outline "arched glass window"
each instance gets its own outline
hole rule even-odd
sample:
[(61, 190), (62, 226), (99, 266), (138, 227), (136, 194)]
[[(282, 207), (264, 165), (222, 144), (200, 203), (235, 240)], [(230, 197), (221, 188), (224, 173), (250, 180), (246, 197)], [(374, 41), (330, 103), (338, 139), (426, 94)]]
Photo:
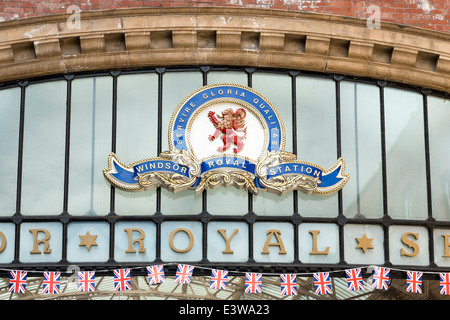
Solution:
[[(160, 217), (183, 216), (205, 237), (218, 238), (201, 226), (227, 220), (249, 228), (238, 237), (250, 239), (255, 247), (266, 240), (266, 233), (257, 231), (274, 222), (295, 241), (288, 246), (296, 253), (279, 262), (289, 263), (302, 261), (298, 252), (301, 228), (322, 223), (337, 240), (332, 264), (342, 260), (357, 261), (352, 255), (344, 257), (347, 238), (356, 235), (355, 226), (364, 224), (365, 230), (381, 237), (393, 225), (401, 225), (406, 221), (422, 228), (417, 230), (427, 233), (426, 224), (430, 219), (442, 222), (440, 229), (445, 228), (450, 220), (450, 155), (449, 133), (450, 105), (448, 95), (398, 86), (394, 84), (329, 75), (276, 70), (210, 68), (159, 69), (76, 75), (7, 85), (0, 89), (0, 191), (0, 215), (4, 223), (4, 233), (9, 232), (14, 218), (20, 217), (58, 222), (65, 216), (73, 217), (81, 223), (76, 230), (84, 231), (89, 221), (97, 222), (103, 232), (109, 232), (107, 225), (108, 217), (120, 216), (129, 220), (145, 221), (147, 228), (163, 237)], [(163, 188), (134, 193), (114, 189), (103, 176), (109, 152), (116, 152), (126, 164), (157, 156), (168, 149), (168, 128), (173, 112), (185, 97), (202, 86), (219, 83), (234, 83), (252, 87), (270, 100), (281, 115), (286, 131), (286, 151), (296, 154), (298, 159), (330, 167), (340, 157), (344, 158), (351, 179), (339, 193), (325, 196), (307, 195), (299, 191), (290, 192), (281, 196), (263, 192), (256, 196), (242, 190), (221, 187), (195, 195), (190, 189), (174, 194)], [(195, 259), (208, 258), (224, 261), (209, 249), (196, 248)], [(267, 257), (247, 248), (237, 259), (242, 263), (250, 253), (259, 262), (265, 262)], [(388, 255), (382, 249), (373, 255), (373, 262), (383, 263)], [(117, 252), (115, 258), (125, 262), (127, 255)], [(124, 234), (120, 233), (112, 241), (126, 241)], [(161, 258), (161, 249), (151, 254), (152, 259)], [(68, 239), (67, 247), (76, 247), (74, 240)], [(400, 234), (403, 229), (394, 229), (392, 235)], [(152, 246), (162, 246), (160, 242), (152, 240)], [(75, 229), (70, 229), (66, 235), (75, 234)]]

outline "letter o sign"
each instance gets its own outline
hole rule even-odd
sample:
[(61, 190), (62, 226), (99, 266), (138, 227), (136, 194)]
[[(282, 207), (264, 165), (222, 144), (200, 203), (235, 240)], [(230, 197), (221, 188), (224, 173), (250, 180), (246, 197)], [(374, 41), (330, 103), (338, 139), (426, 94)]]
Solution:
[[(193, 235), (191, 231), (185, 228), (177, 228), (171, 232), (169, 239), (169, 244), (172, 250), (173, 250), (176, 252), (183, 253), (187, 252), (192, 249), (192, 248), (194, 244), (194, 239)], [(187, 234), (189, 238), (189, 242), (188, 246), (184, 249), (179, 249), (175, 247), (174, 242), (174, 238), (177, 233), (179, 232), (181, 231)]]

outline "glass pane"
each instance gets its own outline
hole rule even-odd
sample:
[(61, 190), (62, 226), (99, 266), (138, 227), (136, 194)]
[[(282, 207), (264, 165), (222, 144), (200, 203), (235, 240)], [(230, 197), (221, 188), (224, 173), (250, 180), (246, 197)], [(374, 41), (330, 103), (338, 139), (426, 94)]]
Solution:
[[(384, 251), (384, 232), (382, 227), (378, 225), (350, 224), (346, 224), (344, 227), (344, 260), (350, 264), (382, 264), (385, 262)], [(365, 241), (366, 238), (370, 240)]]
[(161, 223), (161, 259), (164, 261), (200, 261), (202, 258), (202, 248), (203, 238), (202, 229), (203, 227), (201, 222), (193, 221), (165, 221)]
[(423, 114), (423, 110), (422, 95), (409, 91), (390, 88), (385, 88), (385, 117), (386, 139), (386, 148), (388, 203), (389, 214), (394, 218), (413, 219), (426, 219), (428, 215), (427, 212), (427, 198), (425, 164)]
[(62, 213), (63, 198), (65, 153), (66, 96), (67, 84), (64, 80), (29, 85), (26, 90), (23, 159), (22, 194), (21, 210), (24, 215), (53, 215)]
[[(240, 262), (242, 263), (247, 261), (249, 257), (249, 235), (249, 228), (247, 223), (243, 222), (208, 222), (207, 239), (208, 243), (207, 248), (207, 256), (209, 261), (216, 262)], [(229, 245), (227, 250), (227, 240)]]
[(74, 80), (72, 84), (70, 150), (69, 201), (68, 208), (69, 213), (73, 215), (108, 215), (110, 208), (110, 185), (103, 176), (102, 171), (106, 166), (108, 154), (111, 150), (111, 136), (112, 124), (111, 120), (112, 108), (112, 77), (94, 77)]
[(437, 220), (441, 220), (450, 221), (450, 138), (450, 100), (447, 100), (430, 96), (428, 99), (428, 116), (429, 132), (430, 154), (430, 163), (431, 171), (433, 215)]
[(301, 223), (298, 228), (299, 236), (298, 242), (300, 250), (299, 255), (299, 260), (303, 263), (339, 263), (339, 229), (338, 225), (329, 223)]
[[(116, 147), (117, 155), (121, 161), (128, 165), (133, 162), (157, 156), (157, 138), (158, 134), (157, 130), (158, 116), (158, 76), (155, 74), (131, 74), (118, 76), (117, 91), (117, 143)], [(116, 189), (115, 194), (115, 207), (116, 213), (121, 215), (136, 214), (154, 214), (156, 209), (156, 193), (155, 189), (141, 192), (129, 192)]]
[(248, 85), (248, 78), (247, 73), (243, 72), (233, 72), (213, 71), (208, 73), (207, 78), (208, 85), (222, 83), (227, 83), (238, 84), (246, 86)]
[[(291, 77), (287, 75), (259, 73), (254, 73), (252, 79), (252, 87), (269, 100), (278, 112), (284, 124), (286, 137), (285, 148), (286, 151), (292, 152), (292, 90)], [(253, 198), (253, 211), (259, 215), (293, 215), (293, 197), (292, 192), (280, 196), (266, 192), (262, 192), (257, 196)], [(275, 213), (273, 208), (277, 208)]]
[(201, 72), (166, 72), (163, 76), (163, 96), (162, 101), (163, 105), (162, 126), (162, 151), (166, 151), (169, 150), (168, 135), (170, 125), (170, 121), (174, 112), (186, 97), (196, 90), (203, 86), (203, 77)]
[[(110, 226), (108, 222), (73, 222), (68, 225), (67, 248), (67, 260), (73, 263), (88, 262), (106, 262), (109, 257), (109, 248)], [(92, 243), (85, 237), (90, 235), (95, 236), (94, 243)]]
[[(300, 160), (314, 163), (327, 169), (336, 163), (337, 158), (336, 131), (336, 109), (335, 84), (333, 80), (328, 79), (305, 77), (297, 77), (297, 158)], [(299, 203), (299, 213), (303, 216), (310, 216), (333, 217), (338, 215), (338, 208), (337, 193), (330, 195), (323, 196), (315, 195), (307, 195), (298, 191)]]
[[(202, 87), (203, 79), (201, 72), (168, 72), (163, 75), (163, 92), (162, 137), (162, 151), (169, 151), (168, 136), (170, 122), (172, 115), (178, 106), (186, 97), (199, 88)], [(202, 194), (194, 195), (193, 190), (180, 191), (175, 194), (167, 190), (163, 189), (161, 193), (161, 212), (168, 215), (173, 214), (200, 214), (202, 211)]]
[(59, 222), (25, 222), (20, 225), (20, 244), (19, 259), (21, 263), (40, 263), (44, 264), (49, 263), (55, 263), (60, 262), (62, 257), (63, 237), (63, 224)]
[[(405, 266), (409, 265), (414, 266), (428, 266), (430, 262), (429, 255), (429, 236), (427, 228), (419, 226), (406, 226), (394, 225), (389, 228), (389, 235), (390, 239), (389, 244), (389, 259), (392, 264)], [(414, 243), (413, 247), (410, 243)]]
[(1, 246), (5, 246), (2, 251), (0, 255), (0, 263), (4, 264), (5, 263), (12, 263), (14, 259), (15, 251), (15, 241), (16, 227), (14, 223), (0, 223), (0, 229), (1, 235), (5, 237), (0, 239)]
[(256, 262), (272, 263), (277, 262), (289, 263), (294, 261), (294, 226), (290, 223), (268, 222), (258, 222), (253, 225), (253, 235), (254, 251), (253, 255)]
[(438, 265), (436, 266), (450, 268), (450, 262), (448, 254), (448, 240), (450, 233), (450, 229), (433, 229), (433, 240), (429, 240), (434, 242), (434, 262)]
[(9, 216), (15, 214), (17, 175), (18, 147), (19, 138), (20, 100), (21, 88), (0, 90), (0, 178), (0, 215), (5, 216)]
[(134, 262), (147, 262), (155, 260), (156, 254), (156, 224), (149, 221), (129, 222), (131, 221), (121, 221), (115, 224), (115, 232), (114, 259), (115, 261)]
[(375, 218), (383, 216), (382, 180), (381, 143), (379, 90), (377, 86), (350, 82), (341, 82), (341, 136), (342, 156), (345, 161), (346, 167), (345, 171), (350, 173), (350, 178), (343, 190), (343, 200), (344, 214), (349, 217), (358, 217)]

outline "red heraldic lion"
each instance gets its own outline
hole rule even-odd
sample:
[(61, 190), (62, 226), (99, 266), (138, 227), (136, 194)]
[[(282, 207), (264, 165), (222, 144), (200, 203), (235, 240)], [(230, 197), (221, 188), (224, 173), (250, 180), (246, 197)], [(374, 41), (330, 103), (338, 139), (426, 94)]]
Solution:
[[(217, 151), (224, 152), (229, 149), (233, 144), (237, 147), (233, 148), (234, 153), (239, 153), (243, 149), (244, 145), (243, 141), (246, 137), (247, 134), (245, 124), (246, 111), (242, 108), (237, 109), (235, 113), (231, 108), (228, 108), (223, 111), (221, 116), (217, 114), (217, 119), (214, 111), (210, 111), (207, 115), (216, 129), (213, 135), (209, 135), (209, 140), (213, 141), (221, 135), (221, 138), (223, 142), (223, 146), (218, 148)], [(238, 135), (238, 133), (243, 133), (242, 135)]]

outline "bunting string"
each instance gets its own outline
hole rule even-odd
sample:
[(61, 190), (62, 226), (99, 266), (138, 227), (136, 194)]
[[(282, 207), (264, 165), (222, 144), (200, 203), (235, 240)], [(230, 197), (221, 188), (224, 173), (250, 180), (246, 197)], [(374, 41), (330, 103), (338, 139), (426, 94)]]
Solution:
[[(244, 273), (245, 279), (245, 293), (259, 293), (263, 292), (262, 277), (278, 275), (280, 279), (280, 295), (297, 295), (297, 277), (305, 277), (312, 276), (314, 280), (314, 291), (316, 295), (333, 294), (330, 274), (335, 273), (344, 273), (346, 278), (349, 291), (355, 291), (364, 290), (366, 285), (373, 289), (388, 290), (391, 271), (403, 272), (406, 276), (406, 292), (415, 293), (422, 293), (422, 280), (424, 274), (439, 274), (440, 295), (450, 295), (450, 273), (442, 272), (432, 272), (414, 271), (370, 265), (361, 267), (323, 272), (293, 273), (284, 274), (249, 272)], [(131, 290), (131, 270), (146, 268), (148, 284), (153, 285), (160, 284), (166, 281), (164, 267), (171, 265), (177, 265), (174, 283), (181, 284), (190, 283), (195, 269), (211, 270), (210, 283), (210, 289), (222, 290), (227, 288), (228, 273), (244, 274), (239, 271), (230, 271), (186, 264), (167, 263), (155, 265), (149, 265), (145, 267), (133, 267), (113, 270), (114, 282), (114, 291)], [(37, 271), (33, 270), (32, 273), (43, 273), (42, 294), (56, 294), (60, 293), (61, 272), (43, 271)], [(10, 272), (9, 292), (22, 294), (26, 292), (27, 277), (28, 271), (4, 269), (0, 268), (0, 270)], [(95, 271), (78, 271), (76, 276), (77, 292), (95, 292)], [(363, 280), (362, 273), (363, 269), (372, 274), (365, 281)], [(97, 272), (109, 272), (109, 270), (97, 270)]]

